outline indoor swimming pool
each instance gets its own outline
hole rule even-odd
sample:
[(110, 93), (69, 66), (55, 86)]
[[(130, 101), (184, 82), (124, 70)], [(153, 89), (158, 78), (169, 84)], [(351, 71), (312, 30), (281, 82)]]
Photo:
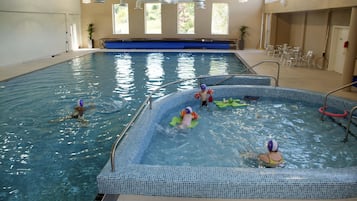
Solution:
[[(79, 57), (57, 65), (0, 83), (0, 108), (1, 112), (0, 121), (0, 169), (1, 185), (0, 200), (9, 200), (13, 201), (26, 200), (93, 200), (98, 192), (96, 178), (110, 156), (110, 149), (117, 136), (126, 125), (148, 94), (163, 84), (180, 79), (195, 77), (201, 75), (207, 75), (241, 73), (249, 73), (234, 53), (191, 53), (187, 52), (177, 53), (117, 53), (97, 53)], [(94, 109), (86, 111), (84, 117), (88, 122), (82, 123), (74, 119), (58, 122), (57, 120), (71, 114), (79, 99), (84, 100), (84, 106), (95, 106)], [(153, 96), (158, 97), (176, 91), (183, 91), (197, 87), (197, 81), (187, 81), (160, 91)]]

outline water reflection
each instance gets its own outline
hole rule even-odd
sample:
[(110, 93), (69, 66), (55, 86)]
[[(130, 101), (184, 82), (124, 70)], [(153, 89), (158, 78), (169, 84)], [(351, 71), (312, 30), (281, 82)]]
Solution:
[[(165, 73), (163, 67), (163, 62), (164, 58), (163, 53), (151, 53), (147, 56), (146, 63), (146, 72), (145, 72), (148, 79), (146, 83), (147, 91), (149, 93), (153, 92), (154, 90), (158, 88), (163, 84)], [(154, 97), (159, 97), (164, 95), (165, 93), (165, 89), (161, 89), (159, 92), (154, 95)]]
[(135, 89), (134, 80), (134, 73), (132, 67), (132, 57), (128, 54), (120, 54), (115, 56), (115, 72), (116, 86), (114, 92), (119, 94), (126, 100), (131, 100), (132, 98), (130, 91)]
[[(182, 53), (178, 55), (177, 66), (177, 70), (178, 78), (181, 79), (185, 79), (197, 77), (195, 75), (196, 68), (195, 70), (194, 66), (195, 60), (192, 54), (186, 53)], [(193, 80), (189, 80), (181, 83), (180, 84), (178, 88), (179, 92), (181, 90), (192, 89), (192, 85), (193, 86), (195, 81)]]
[(221, 58), (215, 57), (211, 57), (211, 59), (209, 65), (210, 66), (209, 73), (211, 75), (217, 75), (228, 74), (227, 68), (228, 70), (228, 62), (225, 57), (219, 57)]

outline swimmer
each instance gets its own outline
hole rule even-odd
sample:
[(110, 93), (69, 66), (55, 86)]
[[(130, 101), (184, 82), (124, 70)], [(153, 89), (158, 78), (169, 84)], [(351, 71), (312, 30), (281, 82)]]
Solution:
[(198, 119), (198, 114), (194, 112), (193, 111), (191, 107), (186, 107), (185, 109), (181, 111), (180, 117), (182, 118), (182, 121), (180, 125), (177, 126), (181, 129), (185, 129), (189, 127), (190, 126), (193, 119)]
[(200, 99), (201, 101), (201, 107), (204, 106), (208, 107), (208, 102), (213, 102), (213, 90), (208, 88), (207, 87), (205, 84), (201, 84), (200, 87), (202, 89), (193, 96), (197, 99)]
[(278, 143), (274, 140), (269, 140), (267, 144), (268, 153), (260, 154), (259, 153), (258, 158), (263, 164), (263, 166), (268, 167), (277, 167), (281, 165), (284, 161), (282, 155), (278, 150)]
[(74, 111), (71, 115), (70, 117), (75, 119), (82, 118), (84, 114), (85, 108), (84, 109), (84, 104), (82, 99), (80, 99), (79, 101), (78, 99), (77, 105), (74, 109)]
[(77, 119), (83, 123), (87, 123), (87, 120), (84, 119), (84, 112), (89, 109), (93, 109), (94, 107), (95, 106), (91, 105), (88, 107), (84, 107), (84, 103), (82, 99), (80, 99), (80, 101), (79, 99), (75, 108), (74, 106), (74, 110), (72, 114), (58, 119), (56, 120), (52, 120), (49, 122), (60, 122), (64, 121), (68, 119)]

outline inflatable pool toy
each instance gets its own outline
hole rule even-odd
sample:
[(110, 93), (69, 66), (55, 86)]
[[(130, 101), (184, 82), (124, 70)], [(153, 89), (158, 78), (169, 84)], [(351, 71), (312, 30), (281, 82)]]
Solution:
[[(180, 117), (175, 116), (175, 118), (174, 116), (169, 124), (172, 126), (180, 125), (182, 121), (182, 118)], [(193, 119), (191, 122), (191, 125), (187, 128), (193, 128), (197, 126), (198, 125), (198, 121), (197, 119)]]
[(320, 107), (319, 110), (320, 113), (327, 116), (334, 117), (344, 118), (345, 117), (348, 115), (348, 111), (345, 110), (344, 113), (336, 113), (328, 112), (323, 108), (325, 107)]
[(242, 102), (238, 99), (235, 99), (232, 98), (228, 99), (224, 99), (221, 101), (214, 101), (214, 103), (215, 103), (217, 107), (221, 108), (228, 107), (228, 106), (235, 107), (248, 106), (248, 104)]

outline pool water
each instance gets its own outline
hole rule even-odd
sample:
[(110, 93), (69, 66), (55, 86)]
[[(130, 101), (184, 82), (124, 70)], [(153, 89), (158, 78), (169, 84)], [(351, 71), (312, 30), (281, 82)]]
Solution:
[[(269, 139), (276, 139), (279, 144), (279, 150), (283, 155), (285, 161), (284, 168), (340, 168), (357, 166), (357, 146), (353, 143), (341, 143), (345, 135), (345, 128), (326, 117), (325, 121), (321, 121), (321, 115), (318, 111), (319, 105), (285, 99), (261, 98), (255, 101), (246, 102), (249, 106), (218, 108), (212, 103), (208, 109), (198, 107), (198, 103), (192, 107), (200, 116), (199, 123), (196, 127), (186, 130), (181, 130), (169, 125), (171, 118), (179, 115), (180, 107), (175, 111), (169, 111), (167, 116), (156, 127), (156, 132), (140, 163), (149, 165), (172, 166), (208, 167), (234, 167), (249, 168), (260, 167), (256, 158), (256, 154), (267, 152), (266, 143)], [(352, 132), (357, 133), (356, 126), (351, 126)], [(243, 97), (239, 97), (244, 102)]]
[[(0, 200), (93, 200), (97, 193), (96, 177), (108, 159), (111, 147), (117, 136), (126, 125), (148, 94), (161, 85), (175, 80), (203, 75), (246, 73), (242, 64), (233, 53), (123, 53), (96, 53), (77, 58), (54, 66), (4, 82), (0, 82), (0, 108), (1, 112), (0, 121), (0, 181), (1, 185)], [(85, 106), (94, 105), (94, 109), (86, 111), (84, 117), (89, 123), (81, 123), (72, 119), (61, 122), (50, 122), (71, 114), (78, 99), (83, 99)], [(183, 90), (196, 87), (197, 83), (193, 81), (187, 81), (158, 92), (155, 97), (170, 93), (179, 90)]]

